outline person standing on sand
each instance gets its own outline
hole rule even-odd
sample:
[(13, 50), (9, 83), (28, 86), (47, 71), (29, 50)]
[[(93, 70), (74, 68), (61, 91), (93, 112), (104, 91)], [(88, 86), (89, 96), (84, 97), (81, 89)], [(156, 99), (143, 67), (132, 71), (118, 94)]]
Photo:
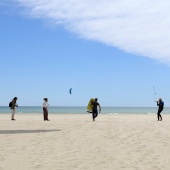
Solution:
[(48, 108), (49, 104), (48, 103), (48, 99), (46, 98), (42, 99), (44, 100), (43, 107), (43, 111), (44, 121), (47, 121), (45, 120), (49, 121), (48, 116)]
[(11, 107), (12, 113), (11, 120), (15, 120), (14, 117), (14, 116), (16, 112), (16, 107), (18, 107), (18, 104), (16, 102), (18, 98), (16, 97), (15, 96), (11, 102)]
[(158, 122), (160, 117), (161, 120), (159, 121), (162, 121), (162, 117), (160, 113), (161, 113), (164, 108), (164, 103), (160, 97), (158, 101), (155, 102), (157, 102), (157, 106), (159, 106), (157, 114), (158, 120)]
[(98, 115), (98, 111), (97, 106), (99, 106), (99, 114), (101, 110), (101, 107), (99, 103), (97, 102), (98, 100), (96, 97), (94, 102), (92, 102), (92, 117), (94, 122), (95, 120), (95, 119)]

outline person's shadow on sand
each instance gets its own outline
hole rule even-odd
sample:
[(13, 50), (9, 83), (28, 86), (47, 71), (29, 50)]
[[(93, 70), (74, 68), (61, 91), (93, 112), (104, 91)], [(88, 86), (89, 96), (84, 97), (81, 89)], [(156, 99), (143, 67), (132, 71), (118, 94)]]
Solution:
[(62, 131), (59, 129), (50, 129), (46, 130), (0, 130), (0, 135), (3, 134), (16, 134), (31, 133), (44, 133), (51, 132)]

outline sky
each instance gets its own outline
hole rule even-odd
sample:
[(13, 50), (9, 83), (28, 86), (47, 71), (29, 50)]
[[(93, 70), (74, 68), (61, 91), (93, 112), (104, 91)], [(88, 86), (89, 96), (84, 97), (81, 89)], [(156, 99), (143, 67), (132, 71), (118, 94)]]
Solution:
[[(0, 0), (0, 65), (1, 69), (0, 74), (0, 106), (7, 106), (13, 97), (17, 96), (19, 106), (41, 106), (45, 96), (49, 99), (49, 104), (53, 106), (86, 106), (90, 98), (98, 98), (101, 106), (124, 107), (151, 107), (156, 106), (155, 100), (161, 97), (165, 103), (165, 106), (170, 107), (170, 94), (169, 90), (170, 84), (169, 78), (170, 72), (170, 22), (169, 13), (170, 2), (167, 0), (162, 1), (154, 0), (146, 1), (148, 0), (97, 0), (47, 0)], [(69, 94), (69, 88), (72, 88), (72, 94)]]

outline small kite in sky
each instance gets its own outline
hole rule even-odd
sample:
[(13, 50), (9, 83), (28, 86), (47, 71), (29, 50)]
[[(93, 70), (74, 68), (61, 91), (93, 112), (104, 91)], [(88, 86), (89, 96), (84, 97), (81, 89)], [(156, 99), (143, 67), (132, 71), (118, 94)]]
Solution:
[(69, 93), (72, 94), (72, 88), (70, 88)]

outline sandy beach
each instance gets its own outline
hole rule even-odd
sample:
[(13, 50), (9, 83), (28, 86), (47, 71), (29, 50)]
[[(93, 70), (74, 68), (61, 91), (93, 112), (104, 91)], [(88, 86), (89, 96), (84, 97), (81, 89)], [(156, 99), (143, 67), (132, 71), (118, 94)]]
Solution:
[(49, 115), (50, 121), (43, 121), (43, 118), (41, 114), (15, 114), (16, 121), (10, 121), (10, 114), (1, 114), (0, 117), (0, 166), (0, 170), (120, 170), (124, 169), (129, 170), (169, 170), (170, 164), (170, 115), (166, 114), (163, 114), (163, 121), (157, 121), (156, 115), (141, 115), (125, 114), (113, 115), (100, 114), (94, 123), (93, 121), (92, 123), (91, 114), (87, 114), (81, 115), (77, 114), (65, 115), (57, 114)]

